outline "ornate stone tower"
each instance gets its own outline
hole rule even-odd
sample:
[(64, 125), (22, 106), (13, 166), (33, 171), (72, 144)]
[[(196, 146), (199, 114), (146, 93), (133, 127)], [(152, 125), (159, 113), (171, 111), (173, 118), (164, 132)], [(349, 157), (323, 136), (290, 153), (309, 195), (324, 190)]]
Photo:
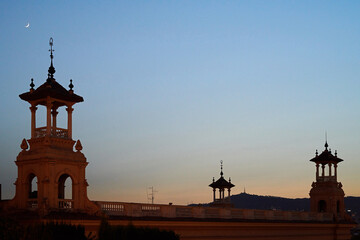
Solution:
[[(333, 213), (335, 217), (340, 218), (344, 218), (345, 213), (344, 198), (344, 193), (341, 182), (337, 182), (337, 171), (338, 163), (344, 160), (337, 157), (337, 153), (335, 150), (335, 155), (333, 155), (326, 142), (325, 145), (325, 149), (319, 156), (316, 149), (316, 156), (310, 160), (316, 164), (316, 182), (312, 182), (312, 188), (310, 191), (310, 197), (311, 211), (316, 212), (322, 212)], [(321, 173), (320, 175), (319, 167), (321, 167)]]
[[(223, 176), (223, 161), (221, 161), (221, 168), (220, 177), (216, 182), (214, 178), (213, 177), (213, 182), (208, 186), (213, 188), (213, 201), (210, 206), (221, 207), (231, 207), (232, 205), (230, 200), (230, 196), (231, 188), (235, 186), (231, 183), (231, 179), (229, 177), (229, 181), (225, 180)], [(216, 189), (219, 189), (219, 198), (216, 198)], [(228, 193), (228, 197), (225, 197), (225, 189), (227, 189)]]
[[(96, 212), (96, 205), (87, 199), (87, 188), (88, 184), (85, 178), (85, 169), (88, 163), (83, 153), (81, 153), (82, 147), (80, 140), (74, 141), (72, 137), (72, 121), (73, 105), (83, 101), (82, 97), (74, 93), (71, 79), (68, 91), (56, 81), (54, 77), (55, 69), (53, 65), (53, 39), (50, 37), (50, 54), (51, 62), (48, 72), (47, 80), (42, 85), (35, 89), (32, 78), (29, 91), (20, 95), (21, 99), (30, 103), (31, 117), (31, 138), (27, 140), (23, 139), (21, 145), (22, 151), (18, 154), (16, 162), (18, 169), (18, 177), (15, 183), (16, 187), (16, 193), (11, 205), (17, 209), (27, 209), (38, 210), (43, 213), (53, 210), (66, 209), (70, 211), (77, 211)], [(58, 109), (65, 107), (67, 112), (67, 128), (58, 128), (57, 122)], [(36, 114), (38, 107), (46, 107), (46, 126), (38, 127), (36, 123)], [(70, 182), (69, 187), (71, 191), (65, 191), (65, 182)]]

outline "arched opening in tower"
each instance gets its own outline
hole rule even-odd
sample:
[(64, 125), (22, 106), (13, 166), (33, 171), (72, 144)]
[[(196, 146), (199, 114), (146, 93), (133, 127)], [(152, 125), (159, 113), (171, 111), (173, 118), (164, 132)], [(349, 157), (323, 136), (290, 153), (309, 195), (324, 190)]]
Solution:
[(73, 183), (72, 179), (71, 179), (70, 175), (66, 174), (64, 174), (60, 176), (58, 183), (58, 199), (73, 199), (72, 187)]
[(36, 199), (38, 194), (38, 180), (35, 174), (31, 173), (28, 178), (28, 198), (31, 199)]
[(326, 201), (322, 200), (320, 200), (318, 204), (318, 212), (326, 212)]

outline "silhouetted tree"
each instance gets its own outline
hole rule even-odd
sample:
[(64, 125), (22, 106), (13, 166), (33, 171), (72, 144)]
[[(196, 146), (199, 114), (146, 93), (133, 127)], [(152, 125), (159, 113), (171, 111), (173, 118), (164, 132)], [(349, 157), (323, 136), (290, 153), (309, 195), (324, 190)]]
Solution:
[(61, 223), (57, 223), (49, 222), (51, 223), (33, 225), (26, 228), (24, 236), (24, 239), (29, 240), (83, 240), (87, 240), (85, 233), (85, 228), (80, 225), (73, 225)]
[(94, 240), (94, 237), (89, 234), (86, 238), (85, 233), (85, 228), (80, 225), (73, 225), (62, 223), (56, 223), (52, 222), (48, 223), (36, 224), (27, 226), (20, 225), (17, 221), (7, 218), (0, 218), (0, 240)]

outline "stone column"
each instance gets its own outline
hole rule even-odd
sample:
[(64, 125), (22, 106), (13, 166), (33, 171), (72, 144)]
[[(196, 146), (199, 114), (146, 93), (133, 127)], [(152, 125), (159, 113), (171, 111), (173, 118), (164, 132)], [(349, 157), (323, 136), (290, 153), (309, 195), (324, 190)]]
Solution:
[(56, 134), (57, 122), (57, 115), (58, 113), (56, 108), (52, 108), (52, 114), (51, 112), (52, 116), (52, 128), (53, 134)]
[(51, 135), (51, 116), (52, 102), (51, 104), (49, 97), (47, 100), (47, 122), (46, 135), (49, 136)]
[(337, 165), (335, 162), (334, 167), (334, 174), (335, 180), (337, 183)]
[(66, 109), (66, 110), (68, 113), (68, 138), (71, 139), (72, 139), (72, 113), (74, 109), (70, 106), (69, 105)]
[(215, 202), (216, 198), (216, 189), (214, 187), (213, 192), (213, 202)]
[(33, 105), (30, 107), (31, 113), (31, 138), (35, 138), (36, 124), (36, 113), (37, 107)]
[(316, 167), (316, 181), (318, 181), (319, 177), (319, 165), (317, 162)]
[(324, 180), (325, 172), (325, 166), (326, 165), (322, 164), (322, 176)]
[(330, 163), (328, 164), (329, 168), (329, 178), (330, 178), (332, 174), (331, 169), (332, 164)]

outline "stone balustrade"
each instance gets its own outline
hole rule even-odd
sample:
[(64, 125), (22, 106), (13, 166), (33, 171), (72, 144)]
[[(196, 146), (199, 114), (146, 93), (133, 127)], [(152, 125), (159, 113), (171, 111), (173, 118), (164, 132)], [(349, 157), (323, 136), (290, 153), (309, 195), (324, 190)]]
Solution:
[(53, 130), (53, 134), (52, 132), (53, 136), (55, 136), (61, 138), (68, 138), (68, 131), (67, 129), (57, 128), (56, 128), (54, 132)]
[(337, 181), (336, 176), (319, 176), (317, 179), (318, 182), (328, 182), (332, 181), (330, 182), (335, 182)]
[(107, 215), (112, 216), (137, 217), (155, 217), (185, 219), (215, 219), (248, 220), (286, 221), (306, 221), (329, 222), (333, 221), (333, 217), (331, 213), (323, 213), (292, 211), (268, 210), (241, 209), (229, 208), (220, 208), (196, 206), (163, 205), (159, 204), (150, 204), (132, 203), (114, 202), (94, 201)]
[[(55, 137), (64, 138), (68, 138), (68, 130), (66, 129), (61, 128), (57, 128), (53, 129), (52, 127), (51, 132), (51, 136)], [(35, 138), (38, 138), (45, 137), (47, 132), (47, 127), (40, 127), (35, 129)]]
[(62, 200), (58, 200), (58, 204), (60, 209), (72, 209), (73, 207), (73, 200), (67, 199), (60, 199)]
[(35, 131), (35, 138), (38, 138), (46, 136), (46, 127), (42, 127), (40, 128), (36, 128)]

